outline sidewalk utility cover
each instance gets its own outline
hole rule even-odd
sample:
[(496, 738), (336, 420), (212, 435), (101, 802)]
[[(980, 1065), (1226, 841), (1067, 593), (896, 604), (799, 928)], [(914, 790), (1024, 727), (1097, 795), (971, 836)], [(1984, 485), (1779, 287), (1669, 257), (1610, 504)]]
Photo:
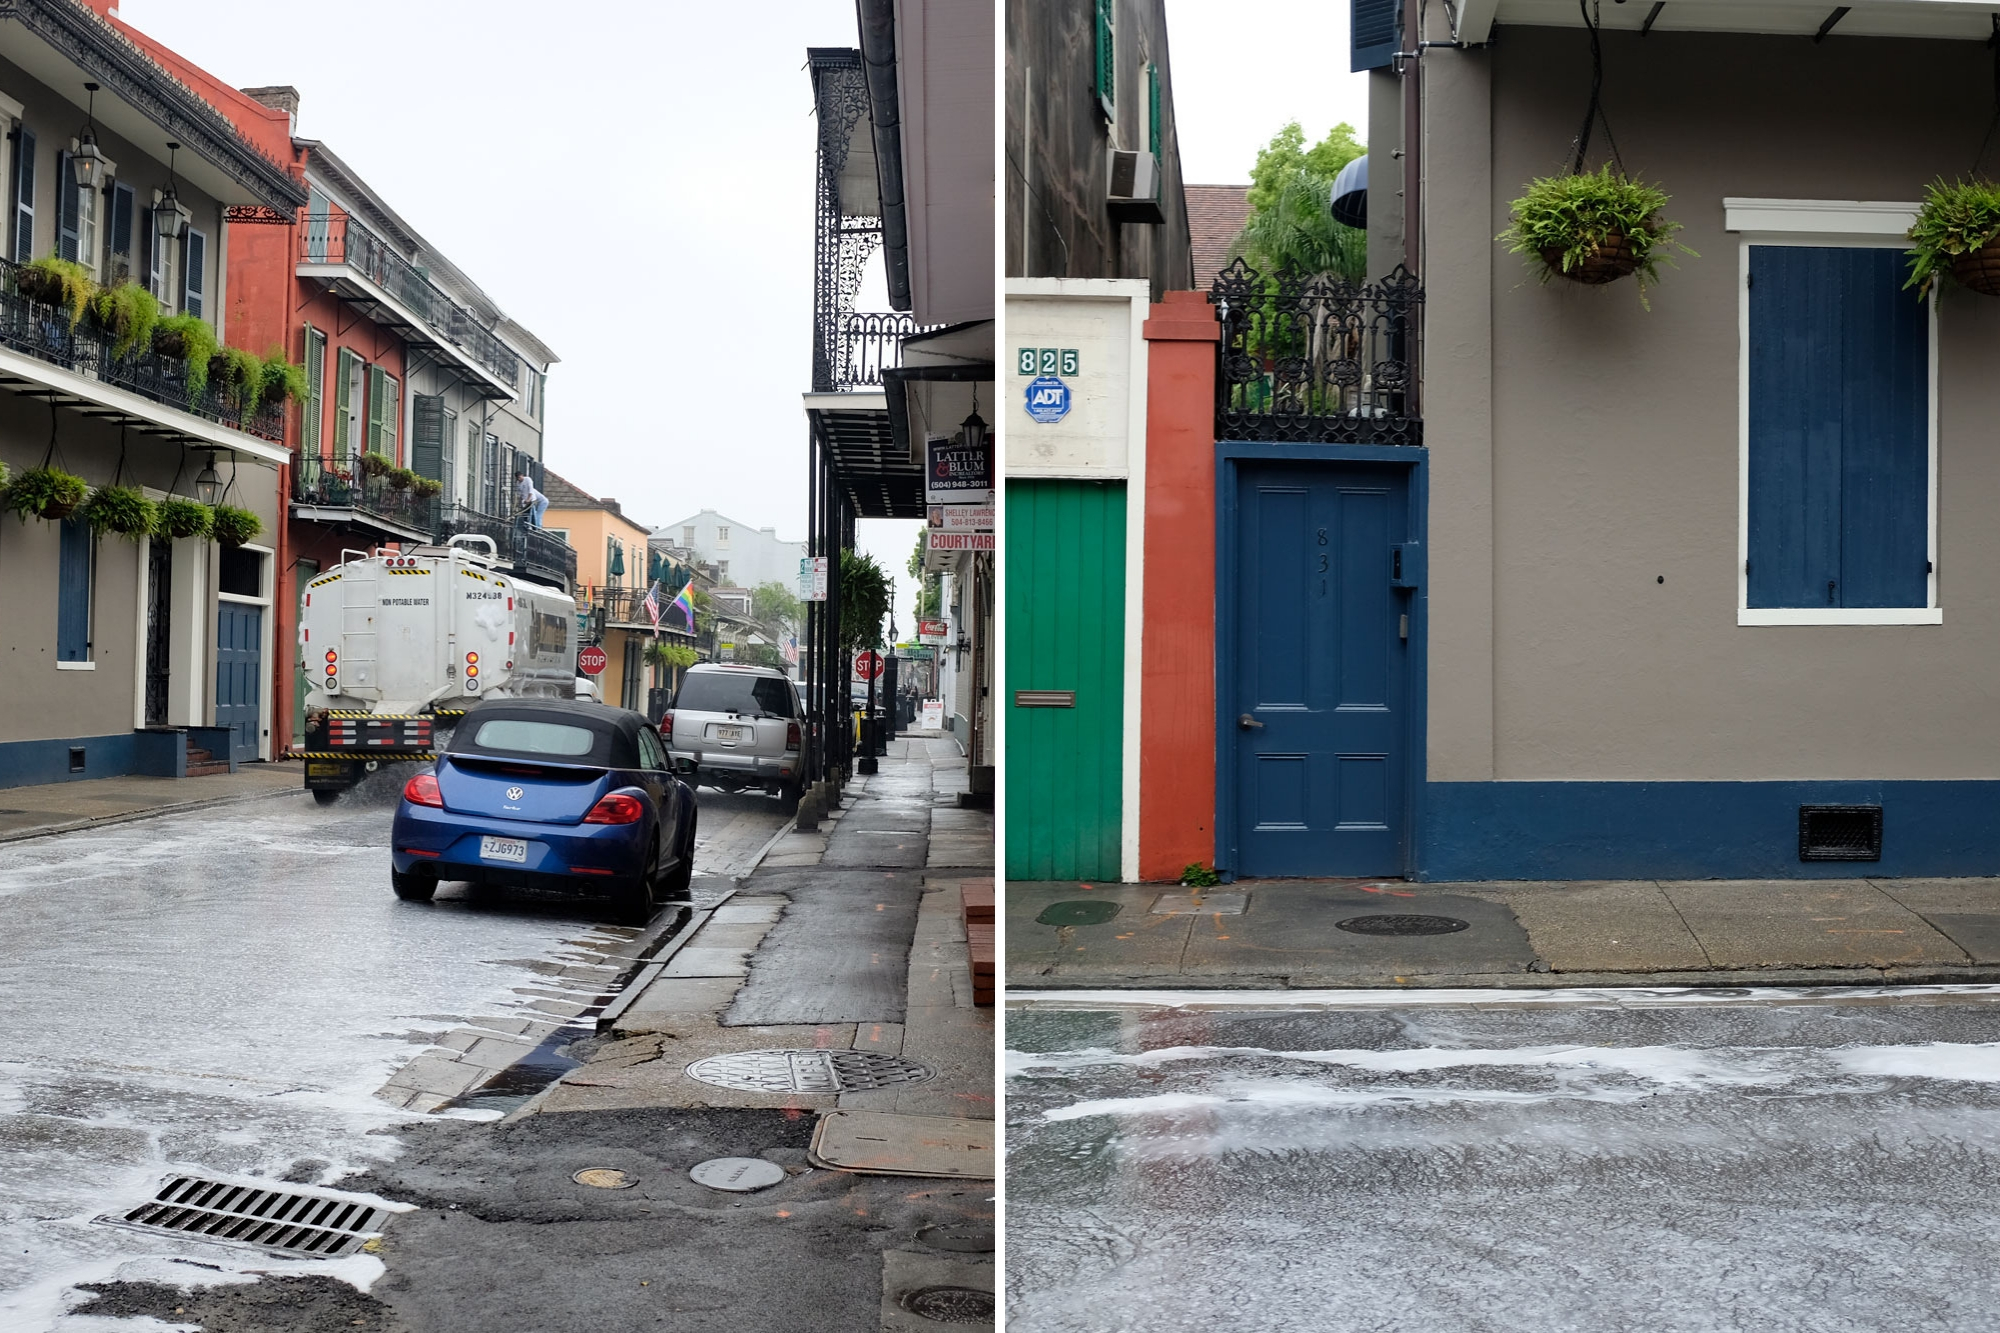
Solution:
[(1039, 923), (1057, 927), (1100, 924), (1114, 918), (1120, 912), (1120, 904), (1114, 901), (1102, 900), (1070, 900), (1057, 902), (1045, 907), (1035, 919)]
[(960, 1287), (932, 1287), (909, 1293), (902, 1300), (903, 1308), (922, 1318), (941, 1323), (976, 1324), (992, 1324), (996, 1313), (996, 1301), (993, 1293)]
[(765, 1049), (711, 1056), (688, 1065), (686, 1073), (691, 1078), (714, 1086), (771, 1093), (830, 1093), (881, 1088), (923, 1082), (933, 1077), (933, 1071), (924, 1065), (885, 1054), (852, 1050)]
[(712, 1189), (731, 1192), (752, 1192), (781, 1182), (787, 1174), (782, 1166), (762, 1158), (724, 1157), (703, 1161), (690, 1170), (690, 1177), (697, 1183)]
[(216, 1242), (250, 1246), (296, 1255), (331, 1257), (352, 1253), (379, 1230), (387, 1212), (369, 1201), (351, 1196), (269, 1189), (180, 1175), (168, 1178), (152, 1200), (119, 1216), (97, 1217), (99, 1223), (150, 1231), (162, 1231)]
[(1338, 929), (1356, 934), (1382, 936), (1410, 936), (1447, 934), (1465, 930), (1470, 924), (1460, 919), (1440, 916), (1405, 914), (1378, 914), (1347, 918), (1336, 923)]
[(990, 1179), (994, 1177), (994, 1124), (990, 1121), (951, 1117), (901, 1115), (881, 1112), (841, 1110), (823, 1114), (815, 1130), (809, 1156), (816, 1165), (869, 1173), (938, 1177), (951, 1176)]

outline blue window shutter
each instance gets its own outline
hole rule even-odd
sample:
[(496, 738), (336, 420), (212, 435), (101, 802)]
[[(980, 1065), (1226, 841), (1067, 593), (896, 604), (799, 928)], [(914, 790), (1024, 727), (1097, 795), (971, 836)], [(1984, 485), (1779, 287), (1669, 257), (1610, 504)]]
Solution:
[(1399, 46), (1402, 16), (1400, 0), (1350, 0), (1351, 68), (1354, 72), (1389, 67)]
[(80, 261), (79, 237), (80, 223), (78, 187), (72, 177), (70, 168), (71, 154), (61, 151), (58, 155), (56, 183), (59, 205), (58, 211), (59, 223), (57, 254), (63, 259), (73, 262)]
[(184, 289), (183, 312), (202, 318), (205, 313), (205, 280), (206, 236), (199, 232), (189, 228), (185, 234)]
[(91, 540), (89, 529), (80, 519), (70, 518), (60, 522), (57, 610), (58, 661), (79, 662), (90, 660)]
[(1902, 290), (1901, 253), (1894, 249), (1757, 246), (1751, 247), (1748, 501), (1749, 607), (1922, 607), (1928, 600), (1928, 308)]
[(110, 213), (111, 226), (108, 247), (113, 259), (106, 279), (113, 283), (132, 276), (133, 224), (135, 209), (135, 192), (132, 186), (116, 183)]
[(15, 208), (12, 255), (15, 262), (26, 263), (33, 258), (33, 230), (36, 201), (35, 134), (24, 125), (19, 128), (16, 150)]

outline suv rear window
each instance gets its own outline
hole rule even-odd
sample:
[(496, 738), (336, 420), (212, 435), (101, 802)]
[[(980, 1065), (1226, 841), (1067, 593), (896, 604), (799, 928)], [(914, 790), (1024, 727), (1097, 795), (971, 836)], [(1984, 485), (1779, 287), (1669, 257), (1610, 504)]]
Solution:
[(673, 709), (701, 712), (757, 713), (789, 719), (795, 716), (792, 693), (787, 681), (772, 677), (745, 675), (732, 672), (690, 672), (683, 680), (672, 704)]
[(517, 719), (491, 719), (479, 725), (472, 744), (483, 750), (566, 757), (588, 756), (597, 745), (597, 734), (589, 728), (552, 722)]

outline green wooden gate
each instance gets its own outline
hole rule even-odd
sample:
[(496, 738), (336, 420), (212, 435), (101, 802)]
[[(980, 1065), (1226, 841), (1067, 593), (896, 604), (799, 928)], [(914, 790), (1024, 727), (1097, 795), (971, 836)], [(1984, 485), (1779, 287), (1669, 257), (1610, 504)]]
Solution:
[(1008, 880), (1117, 880), (1120, 874), (1124, 654), (1126, 497), (1124, 484), (1053, 480), (1008, 482), (1006, 536), (1006, 873)]

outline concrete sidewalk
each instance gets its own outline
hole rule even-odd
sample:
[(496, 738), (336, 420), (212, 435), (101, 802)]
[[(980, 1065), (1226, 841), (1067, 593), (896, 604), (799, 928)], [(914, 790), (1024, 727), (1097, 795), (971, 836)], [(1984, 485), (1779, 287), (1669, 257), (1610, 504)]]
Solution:
[(183, 778), (129, 776), (6, 788), (0, 788), (0, 842), (50, 835), (242, 799), (304, 791), (301, 767), (284, 763), (256, 763), (242, 766), (236, 773)]
[[(1166, 885), (1014, 883), (1006, 887), (1007, 982), (1013, 988), (1507, 986), (1673, 984), (1854, 984), (1939, 981), (2000, 982), (2000, 878), (1937, 880), (1837, 880), (1414, 884), (1397, 881), (1245, 881), (1200, 892)], [(1426, 922), (1371, 922), (1368, 917), (1443, 918)]]

